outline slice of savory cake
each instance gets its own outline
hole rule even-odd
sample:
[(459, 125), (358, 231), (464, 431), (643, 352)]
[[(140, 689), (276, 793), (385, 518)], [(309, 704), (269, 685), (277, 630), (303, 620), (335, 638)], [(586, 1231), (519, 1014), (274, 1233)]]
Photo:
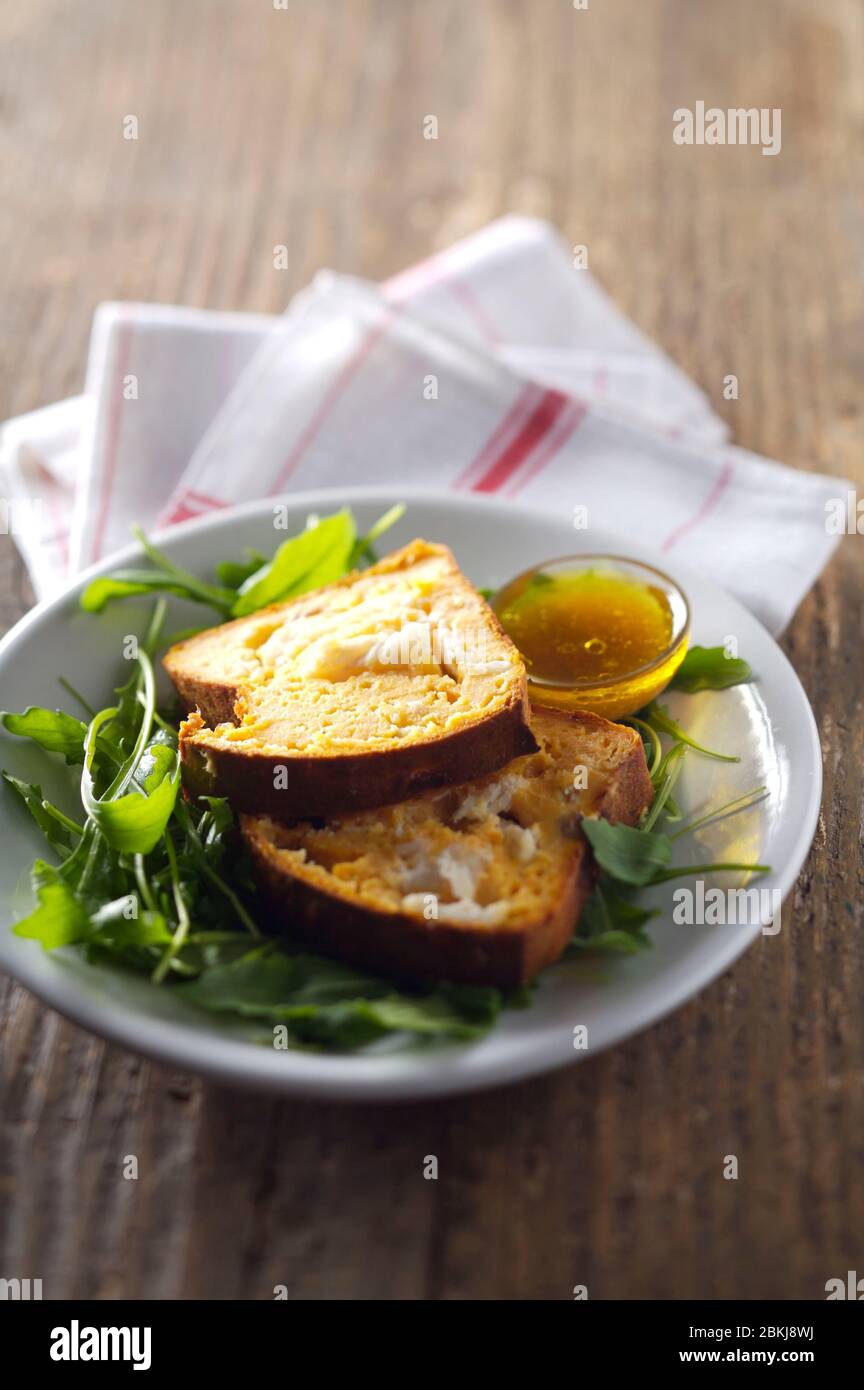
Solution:
[(588, 844), (580, 828), (582, 817), (596, 816), (635, 825), (653, 797), (641, 739), (635, 731), (593, 715), (537, 710), (531, 720), (540, 750), (470, 784), (427, 793), (377, 811), (331, 818), (326, 824), (283, 825), (266, 816), (241, 816), (242, 830), (274, 922), (301, 941), (365, 967), (397, 978), (514, 986), (527, 981), (559, 957), (569, 941), (596, 876)]
[(530, 731), (525, 668), (518, 651), (500, 627), (490, 607), (465, 578), (448, 548), (417, 540), (364, 571), (352, 573), (336, 583), (199, 634), (171, 648), (163, 664), (190, 715), (181, 727), (180, 747), (186, 785), (193, 792), (228, 796), (239, 810), (266, 811), (282, 819), (343, 813), (401, 800), (427, 788), (459, 782), (493, 771), (537, 747)]

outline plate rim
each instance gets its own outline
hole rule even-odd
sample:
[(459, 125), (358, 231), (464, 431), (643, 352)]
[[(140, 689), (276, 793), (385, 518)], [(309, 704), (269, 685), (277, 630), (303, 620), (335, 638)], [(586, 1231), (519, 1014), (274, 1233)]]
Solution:
[[(94, 1035), (167, 1066), (185, 1069), (219, 1083), (302, 1098), (359, 1103), (429, 1099), (497, 1088), (550, 1072), (617, 1045), (650, 1028), (698, 994), (733, 965), (762, 932), (759, 923), (739, 927), (711, 957), (709, 966), (659, 996), (654, 1007), (641, 1010), (637, 1019), (590, 1053), (548, 1056), (526, 1046), (522, 1058), (471, 1066), (471, 1044), (449, 1047), (434, 1054), (435, 1066), (393, 1074), (380, 1067), (385, 1058), (271, 1051), (232, 1036), (216, 1037), (137, 1010), (129, 1014), (107, 1009), (81, 991), (70, 993), (61, 973), (47, 981), (28, 969), (26, 960), (9, 962), (0, 939), (0, 967), (44, 1004)], [(347, 489), (313, 489), (272, 498), (256, 499), (147, 533), (156, 546), (172, 546), (191, 537), (265, 515), (279, 505), (313, 510), (338, 500), (340, 507), (378, 501), (389, 506), (399, 500), (505, 517), (512, 524), (524, 519), (547, 525), (556, 521), (554, 512), (501, 499), (414, 486), (360, 485)], [(755, 624), (797, 691), (811, 758), (808, 802), (784, 865), (775, 873), (783, 900), (792, 890), (812, 845), (821, 808), (823, 771), (820, 737), (809, 698), (792, 664), (764, 624), (734, 596), (685, 565), (682, 575), (686, 592), (688, 573)], [(0, 640), (0, 662), (38, 624), (62, 608), (93, 579), (143, 556), (139, 542), (133, 542), (83, 570), (59, 592), (36, 604)], [(400, 1057), (427, 1058), (431, 1055), (416, 1051)], [(349, 1062), (351, 1075), (332, 1070)], [(651, 554), (653, 548), (636, 541), (636, 549)], [(12, 923), (2, 922), (0, 930), (8, 933)], [(285, 1067), (290, 1058), (300, 1068)], [(625, 547), (635, 543), (620, 536)]]

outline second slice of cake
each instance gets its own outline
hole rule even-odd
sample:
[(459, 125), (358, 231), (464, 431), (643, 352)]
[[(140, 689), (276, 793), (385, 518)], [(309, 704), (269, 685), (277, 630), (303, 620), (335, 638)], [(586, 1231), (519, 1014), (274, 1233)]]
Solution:
[(498, 772), (465, 785), (423, 795), (377, 811), (333, 817), (325, 824), (282, 825), (265, 816), (241, 816), (241, 825), (269, 911), (268, 930), (277, 923), (295, 940), (398, 979), (512, 986), (525, 983), (560, 956), (572, 936), (597, 872), (581, 825), (587, 816), (635, 825), (654, 796), (641, 740), (635, 730), (592, 715), (536, 710), (533, 723), (540, 749)]

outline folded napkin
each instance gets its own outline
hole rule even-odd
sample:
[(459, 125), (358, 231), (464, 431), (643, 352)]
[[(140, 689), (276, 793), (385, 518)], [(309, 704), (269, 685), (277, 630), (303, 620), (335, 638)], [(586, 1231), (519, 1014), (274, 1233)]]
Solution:
[(9, 496), (39, 503), (23, 510), (17, 538), (39, 596), (47, 596), (79, 570), (128, 542), (130, 524), (164, 526), (248, 499), (324, 487), (338, 491), (358, 483), (424, 486), (492, 494), (571, 516), (575, 527), (653, 541), (660, 551), (702, 570), (743, 600), (774, 632), (780, 632), (837, 543), (825, 530), (825, 503), (848, 488), (845, 481), (789, 469), (727, 444), (727, 428), (687, 376), (620, 313), (549, 226), (531, 219), (508, 217), (380, 286), (324, 271), (280, 316), (231, 314), (132, 304), (102, 305), (94, 319), (85, 395), (7, 423), (0, 454)]

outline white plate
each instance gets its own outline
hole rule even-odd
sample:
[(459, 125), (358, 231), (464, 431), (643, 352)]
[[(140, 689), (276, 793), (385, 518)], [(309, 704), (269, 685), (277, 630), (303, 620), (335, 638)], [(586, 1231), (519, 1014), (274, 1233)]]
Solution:
[[(680, 926), (672, 922), (672, 884), (651, 891), (663, 914), (649, 927), (655, 947), (634, 957), (588, 959), (557, 965), (542, 976), (532, 1008), (507, 1012), (489, 1036), (475, 1044), (366, 1055), (337, 1056), (273, 1050), (244, 1040), (242, 1025), (231, 1027), (137, 978), (87, 964), (73, 951), (48, 953), (8, 929), (29, 906), (28, 870), (33, 857), (45, 853), (41, 837), (8, 788), (0, 794), (4, 846), (0, 871), (0, 965), (51, 1006), (91, 1031), (156, 1059), (235, 1084), (340, 1100), (417, 1098), (469, 1091), (528, 1077), (597, 1052), (669, 1013), (722, 973), (760, 932), (760, 925)], [(498, 502), (404, 491), (408, 512), (387, 539), (392, 549), (415, 536), (448, 543), (475, 584), (494, 587), (538, 561), (583, 550), (630, 554), (671, 572), (691, 598), (694, 642), (712, 646), (733, 637), (758, 674), (758, 683), (719, 693), (669, 696), (669, 703), (700, 742), (742, 755), (740, 765), (688, 757), (677, 793), (687, 812), (717, 804), (762, 783), (771, 793), (759, 807), (722, 823), (698, 845), (679, 841), (681, 862), (710, 858), (759, 859), (774, 866), (759, 886), (787, 895), (804, 861), (816, 826), (821, 792), (820, 744), (810, 707), (794, 671), (771, 637), (737, 601), (653, 550), (605, 534), (573, 530), (567, 520)], [(111, 606), (98, 618), (79, 612), (78, 597), (90, 578), (141, 558), (135, 546), (83, 575), (64, 595), (28, 614), (0, 644), (0, 705), (13, 711), (31, 704), (71, 707), (57, 677), (61, 674), (99, 706), (122, 676), (121, 645), (125, 634), (142, 632), (149, 604), (128, 602)], [(155, 539), (168, 555), (197, 574), (209, 577), (216, 561), (239, 556), (245, 545), (270, 553), (286, 533), (274, 531), (272, 504), (258, 501), (238, 510), (181, 525)], [(352, 506), (362, 530), (396, 499), (390, 490), (360, 488), (348, 494), (307, 493), (288, 500), (289, 517), (300, 529), (309, 511), (326, 512), (343, 503)], [(41, 782), (47, 795), (61, 796), (68, 775), (31, 744), (2, 734), (0, 764), (27, 780)], [(200, 623), (203, 610), (177, 602), (168, 618), (175, 628)], [(574, 1026), (586, 1026), (588, 1051), (574, 1050)]]

